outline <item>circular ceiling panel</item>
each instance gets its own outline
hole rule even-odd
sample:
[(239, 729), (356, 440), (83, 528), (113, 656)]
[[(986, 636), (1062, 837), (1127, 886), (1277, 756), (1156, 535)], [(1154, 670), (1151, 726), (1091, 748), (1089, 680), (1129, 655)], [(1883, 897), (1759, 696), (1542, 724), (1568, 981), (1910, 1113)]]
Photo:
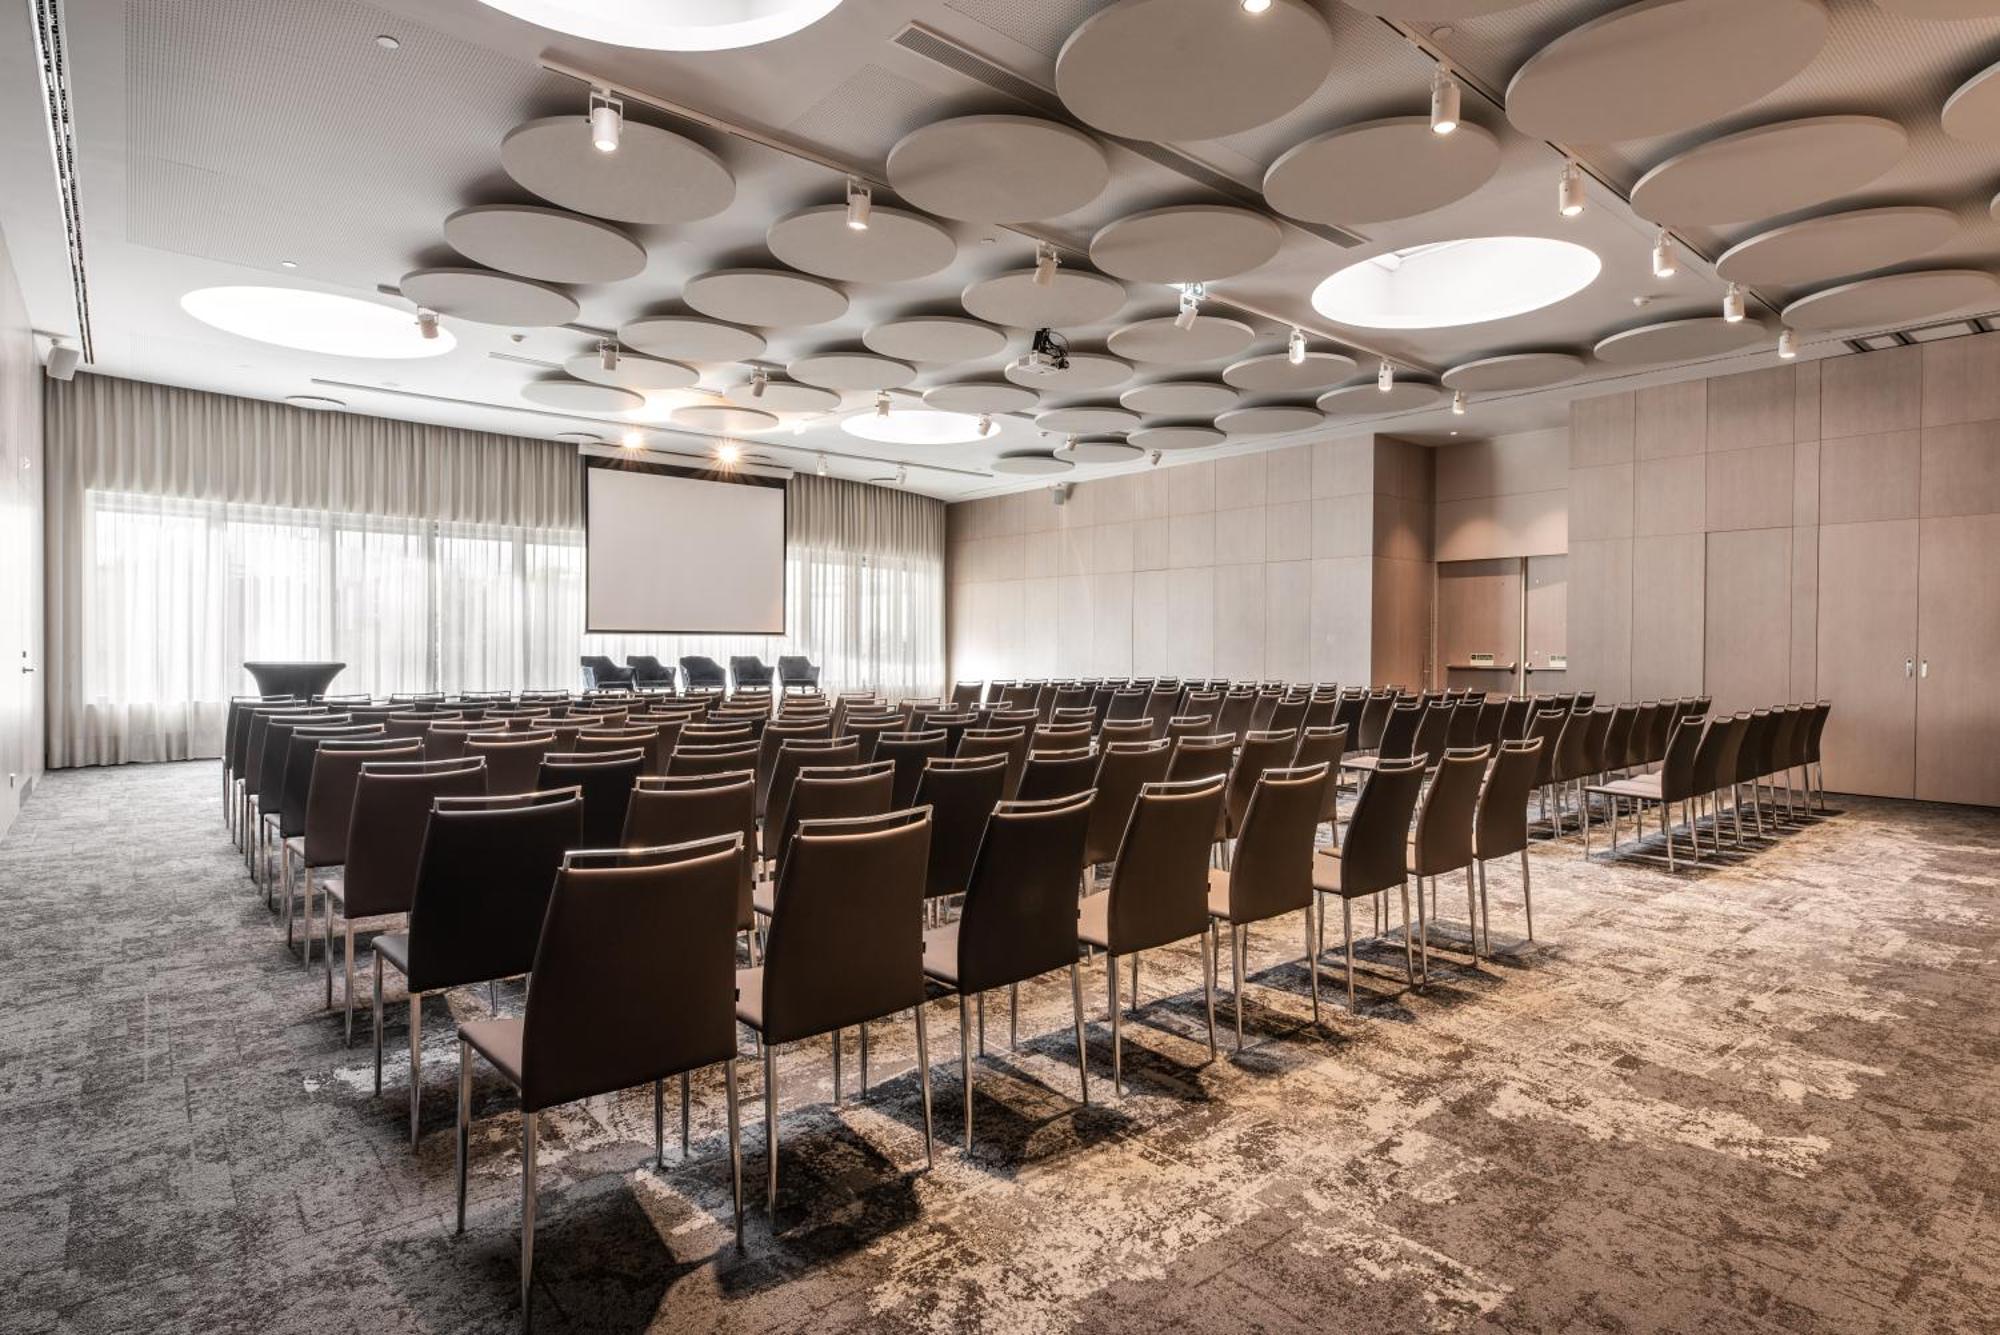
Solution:
[(990, 467), (993, 472), (1010, 475), (1037, 476), (1053, 475), (1070, 472), (1074, 465), (1066, 460), (1056, 458), (1052, 453), (1027, 452), (1003, 455), (993, 461)]
[(763, 336), (753, 330), (694, 316), (659, 316), (631, 321), (620, 327), (618, 333), (620, 343), (654, 356), (702, 363), (742, 361), (761, 356), (767, 347)]
[(1013, 271), (969, 285), (962, 295), (962, 306), (974, 317), (998, 325), (1019, 329), (1070, 328), (1099, 324), (1109, 320), (1126, 302), (1126, 291), (1119, 283), (1097, 274), (1058, 268), (1047, 286), (1035, 284), (1033, 269)]
[(883, 443), (907, 445), (944, 445), (970, 443), (997, 434), (1000, 426), (975, 415), (927, 409), (900, 408), (885, 415), (872, 411), (856, 412), (840, 422), (841, 430), (860, 438)]
[(1561, 383), (1580, 375), (1585, 367), (1584, 359), (1574, 353), (1549, 351), (1496, 356), (1466, 363), (1449, 369), (1440, 377), (1446, 388), (1471, 392), (1496, 392), (1540, 388)]
[(1060, 371), (1031, 370), (1018, 365), (1009, 365), (1002, 374), (1013, 383), (1039, 392), (1080, 393), (1110, 389), (1130, 379), (1133, 369), (1130, 363), (1116, 357), (1092, 353), (1070, 353), (1068, 367)]
[(735, 406), (777, 412), (822, 412), (834, 410), (840, 405), (842, 395), (832, 390), (785, 380), (771, 379), (764, 384), (760, 394), (754, 381), (747, 381), (731, 386), (723, 392), (723, 400)]
[(1130, 434), (1127, 439), (1130, 444), (1145, 450), (1179, 451), (1203, 448), (1222, 443), (1226, 438), (1224, 432), (1211, 425), (1195, 423), (1147, 426)]
[(1091, 203), (1108, 182), (1109, 168), (1101, 148), (1092, 137), (1058, 122), (1018, 115), (975, 115), (936, 122), (908, 134), (897, 143), (887, 159), (887, 176), (898, 194), (913, 205), (939, 217), (975, 222), (1011, 223), (1058, 217)]
[(194, 319), (230, 334), (260, 342), (315, 353), (359, 358), (404, 360), (445, 355), (457, 345), (449, 328), (437, 328), (435, 337), (424, 338), (414, 315), (407, 309), (338, 294), (298, 288), (254, 286), (223, 286), (192, 290), (181, 298), (182, 309)]
[(685, 137), (626, 118), (615, 153), (602, 153), (593, 148), (587, 119), (579, 114), (535, 119), (508, 133), (501, 146), (501, 165), (516, 182), (534, 194), (564, 208), (619, 221), (654, 224), (684, 223), (714, 216), (728, 207), (735, 195), (735, 179), (715, 154)]
[(1952, 138), (1971, 143), (1990, 143), (2000, 138), (2000, 64), (1995, 64), (1975, 75), (1958, 88), (1944, 104), (1940, 117), (1942, 127)]
[(1137, 362), (1168, 364), (1191, 364), (1223, 360), (1238, 356), (1255, 342), (1256, 332), (1247, 325), (1232, 319), (1198, 315), (1186, 329), (1177, 325), (1175, 317), (1157, 317), (1124, 326), (1111, 334), (1106, 342), (1110, 352)]
[(761, 327), (792, 327), (816, 325), (837, 319), (848, 310), (846, 294), (829, 282), (785, 270), (738, 268), (711, 271), (688, 279), (683, 288), (683, 300), (695, 310), (718, 320)]
[(749, 409), (716, 403), (678, 406), (671, 411), (671, 420), (676, 424), (696, 429), (727, 434), (753, 434), (769, 430), (779, 424), (776, 414), (757, 409)]
[(1358, 415), (1410, 411), (1432, 407), (1444, 398), (1444, 391), (1435, 384), (1422, 381), (1397, 379), (1386, 393), (1373, 381), (1331, 390), (1319, 396), (1317, 406), (1328, 415)]
[(1085, 123), (1120, 137), (1159, 141), (1198, 141), (1223, 137), (1269, 123), (1299, 106), (1321, 86), (1333, 64), (1333, 37), (1323, 17), (1302, 0), (1276, 0), (1261, 14), (1247, 15), (1240, 5), (1204, 0), (1118, 0), (1087, 19), (1065, 42), (1055, 63), (1056, 90), (1069, 110)]
[(2000, 17), (2000, 0), (1874, 0), (1880, 8), (1920, 19), (1943, 20)]
[(1428, 20), (1432, 22), (1455, 21), (1498, 13), (1527, 4), (1530, 0), (1347, 0), (1362, 11), (1390, 18)]
[(2000, 279), (1987, 271), (1968, 269), (1940, 269), (1882, 276), (1844, 284), (1799, 299), (1784, 307), (1783, 318), (1788, 325), (1805, 332), (1894, 326), (1942, 316), (1973, 306), (1990, 305), (2000, 288)]
[(1594, 282), (1603, 267), (1599, 256), (1587, 247), (1550, 237), (1490, 236), (1419, 245), (1352, 263), (1328, 276), (1313, 291), (1311, 301), (1317, 312), (1339, 323), (1369, 328), (1418, 329), (1458, 327), (1500, 320), (1542, 309), (1575, 295)]
[(1278, 224), (1262, 214), (1225, 205), (1186, 205), (1153, 209), (1117, 220), (1097, 231), (1090, 244), (1091, 261), (1105, 272), (1130, 281), (1168, 283), (1220, 280), (1258, 268), (1276, 255), (1282, 238)]
[(806, 356), (793, 361), (786, 369), (791, 378), (805, 384), (842, 392), (870, 392), (907, 386), (917, 376), (916, 368), (905, 362), (864, 352), (831, 352)]
[(1145, 450), (1122, 441), (1103, 439), (1082, 439), (1055, 449), (1053, 453), (1056, 459), (1082, 465), (1104, 465), (1128, 463), (1144, 457)]
[(1716, 273), (1723, 279), (1751, 285), (1793, 286), (1905, 263), (1937, 248), (1958, 232), (1957, 216), (1949, 210), (1922, 206), (1897, 206), (1850, 211), (1804, 220), (1751, 237), (1726, 251), (1717, 262)]
[(1005, 349), (1008, 337), (1001, 328), (967, 318), (944, 316), (922, 316), (886, 321), (867, 330), (861, 339), (866, 347), (882, 355), (915, 362), (962, 362), (979, 360), (997, 355)]
[(1718, 315), (1661, 322), (1621, 332), (1601, 340), (1593, 350), (1597, 361), (1623, 366), (1655, 365), (1689, 361), (1733, 353), (1764, 342), (1768, 334), (1760, 323), (1752, 320), (1730, 323)]
[(740, 48), (772, 41), (805, 28), (836, 8), (841, 0), (646, 0), (642, 3), (606, 3), (602, 0), (480, 0), (490, 7), (541, 27), (609, 45), (672, 51), (704, 51)]
[(1080, 405), (1041, 412), (1033, 419), (1037, 429), (1055, 434), (1076, 435), (1123, 433), (1139, 427), (1141, 420), (1137, 413), (1121, 407), (1108, 405)]
[(308, 395), (289, 395), (284, 397), (284, 402), (293, 406), (313, 411), (330, 411), (340, 409), (346, 406), (343, 400), (326, 396)]
[(948, 231), (930, 220), (906, 211), (883, 206), (872, 206), (864, 229), (848, 226), (845, 203), (807, 208), (778, 219), (767, 230), (767, 245), (776, 259), (801, 271), (847, 282), (892, 283), (922, 278), (946, 268), (957, 256), (956, 242)]
[(1195, 381), (1169, 381), (1131, 388), (1120, 394), (1120, 404), (1133, 412), (1155, 416), (1192, 417), (1212, 417), (1236, 406), (1240, 398), (1238, 391), (1225, 384)]
[(532, 205), (484, 205), (460, 210), (446, 218), (442, 231), (448, 244), (471, 260), (489, 268), (534, 279), (579, 284), (612, 282), (638, 275), (646, 265), (645, 249), (619, 229), (596, 219), (558, 209)]
[(1787, 82), (1810, 62), (1825, 40), (1828, 22), (1821, 0), (1641, 0), (1563, 33), (1527, 60), (1509, 81), (1505, 107), (1511, 124), (1532, 137), (1567, 143), (1610, 143), (1682, 132), (1742, 109)]
[(404, 275), (399, 286), (404, 299), (450, 316), (478, 323), (518, 327), (545, 327), (566, 324), (576, 318), (579, 308), (574, 298), (562, 290), (540, 283), (482, 269), (449, 267), (417, 270)]
[(1039, 402), (1039, 395), (1031, 389), (1003, 382), (989, 381), (967, 381), (933, 387), (923, 392), (924, 402), (931, 407), (947, 411), (976, 414), (1013, 412), (1030, 410)]
[(1456, 132), (1442, 137), (1432, 131), (1428, 116), (1403, 116), (1350, 126), (1300, 142), (1280, 156), (1265, 174), (1263, 189), (1267, 202), (1279, 212), (1298, 219), (1334, 225), (1360, 224), (1402, 219), (1433, 210), (1470, 195), (1491, 179), (1500, 162), (1500, 143), (1490, 131), (1464, 120)]
[(1633, 188), (1630, 204), (1641, 217), (1668, 225), (1714, 225), (1750, 221), (1817, 204), (1858, 189), (1887, 171), (1905, 154), (1908, 134), (1894, 121), (1872, 116), (1838, 115), (1784, 121), (1723, 136), (1671, 157), (1646, 173)]
[(1359, 367), (1355, 359), (1340, 353), (1308, 351), (1302, 361), (1294, 364), (1286, 353), (1259, 355), (1234, 363), (1223, 372), (1223, 380), (1229, 385), (1248, 393), (1294, 393), (1320, 390), (1336, 384), (1352, 376)]
[(599, 352), (592, 351), (571, 356), (564, 363), (564, 370), (572, 377), (595, 384), (640, 392), (682, 389), (696, 385), (700, 373), (694, 368), (678, 362), (624, 352), (619, 355), (613, 370), (605, 371)]
[(520, 395), (531, 403), (560, 411), (596, 414), (634, 411), (645, 406), (644, 396), (631, 390), (566, 378), (550, 378), (531, 381), (521, 386)]
[(1215, 419), (1215, 426), (1230, 435), (1255, 435), (1287, 433), (1316, 427), (1324, 421), (1324, 414), (1316, 407), (1300, 405), (1269, 405), (1243, 408), (1224, 413)]

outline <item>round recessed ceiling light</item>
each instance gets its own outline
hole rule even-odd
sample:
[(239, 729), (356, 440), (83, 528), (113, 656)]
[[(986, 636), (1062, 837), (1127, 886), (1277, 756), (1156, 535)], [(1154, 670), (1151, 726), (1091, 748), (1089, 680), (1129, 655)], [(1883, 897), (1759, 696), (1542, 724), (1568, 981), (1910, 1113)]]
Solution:
[(982, 431), (982, 417), (970, 414), (923, 409), (899, 408), (884, 416), (872, 409), (850, 415), (840, 422), (841, 429), (851, 435), (875, 442), (908, 445), (944, 445), (970, 443), (998, 433), (1000, 426), (987, 420)]
[(602, 437), (594, 433), (581, 431), (566, 431), (556, 433), (553, 439), (564, 443), (583, 444), (601, 443)]
[(837, 8), (841, 0), (480, 0), (484, 4), (537, 26), (610, 45), (659, 50), (702, 51), (740, 48), (773, 41), (803, 29)]
[(409, 359), (442, 355), (454, 349), (456, 340), (448, 328), (438, 328), (435, 338), (424, 338), (412, 313), (405, 309), (341, 295), (294, 288), (250, 286), (225, 286), (194, 290), (181, 298), (182, 308), (195, 319), (223, 331), (260, 342), (314, 353), (370, 359)]
[(1550, 237), (1480, 237), (1416, 246), (1352, 264), (1322, 281), (1312, 295), (1312, 305), (1325, 317), (1343, 324), (1381, 329), (1421, 329), (1465, 326), (1504, 319), (1548, 307), (1586, 288), (1600, 273), (1601, 259), (1586, 247)]
[(344, 401), (331, 397), (312, 395), (289, 395), (283, 400), (294, 407), (318, 411), (340, 409), (346, 406)]

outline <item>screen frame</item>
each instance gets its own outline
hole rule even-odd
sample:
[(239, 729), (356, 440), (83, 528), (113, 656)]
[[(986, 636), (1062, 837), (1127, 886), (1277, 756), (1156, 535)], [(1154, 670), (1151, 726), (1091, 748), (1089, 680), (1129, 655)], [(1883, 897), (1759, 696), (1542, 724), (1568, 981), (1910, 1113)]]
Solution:
[(782, 640), (787, 632), (747, 629), (672, 631), (626, 627), (605, 627), (594, 624), (590, 577), (591, 548), (589, 502), (590, 495), (589, 472), (595, 469), (665, 476), (697, 481), (774, 488), (780, 492), (782, 542), (780, 603), (781, 621), (789, 625), (789, 563), (789, 478), (785, 477), (676, 466), (631, 459), (582, 454), (579, 478), (583, 522), (585, 634), (630, 635), (741, 636)]

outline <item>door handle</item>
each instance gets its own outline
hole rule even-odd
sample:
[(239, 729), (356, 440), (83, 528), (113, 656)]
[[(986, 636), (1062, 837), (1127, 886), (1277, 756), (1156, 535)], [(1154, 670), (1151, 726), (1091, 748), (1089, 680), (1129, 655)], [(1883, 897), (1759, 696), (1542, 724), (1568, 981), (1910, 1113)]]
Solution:
[(28, 666), (23, 666), (20, 671), (24, 674), (33, 674), (36, 670), (32, 667)]
[(1905, 666), (1905, 671), (1906, 679), (1914, 676), (1914, 659), (1906, 659)]
[(1928, 661), (1925, 659), (1921, 661), (1919, 669), (1919, 677), (1927, 679), (1928, 674)]

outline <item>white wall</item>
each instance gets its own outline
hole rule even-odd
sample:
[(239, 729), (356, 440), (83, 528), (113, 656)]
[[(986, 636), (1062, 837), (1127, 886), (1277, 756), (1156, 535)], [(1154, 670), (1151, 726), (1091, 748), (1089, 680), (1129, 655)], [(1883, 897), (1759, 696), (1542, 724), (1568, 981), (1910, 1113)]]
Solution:
[(0, 237), (0, 835), (7, 830), (44, 763), (44, 716), (41, 691), (43, 566), (41, 376), (25, 307), (4, 239)]

